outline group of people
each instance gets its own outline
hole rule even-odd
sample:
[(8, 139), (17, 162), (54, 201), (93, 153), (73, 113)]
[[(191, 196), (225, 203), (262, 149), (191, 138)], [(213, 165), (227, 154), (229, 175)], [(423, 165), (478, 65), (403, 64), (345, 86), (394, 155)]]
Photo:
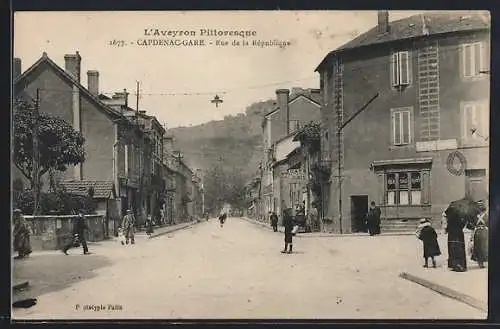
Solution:
[[(479, 202), (478, 207), (479, 212), (476, 219), (466, 219), (457, 212), (457, 210), (451, 207), (447, 209), (443, 215), (446, 219), (446, 232), (448, 236), (448, 268), (453, 271), (459, 272), (463, 272), (467, 271), (466, 246), (464, 232), (465, 227), (472, 229), (469, 251), (471, 256), (471, 260), (477, 262), (480, 268), (484, 268), (484, 263), (488, 261), (488, 208), (483, 204)], [(417, 238), (421, 240), (423, 244), (424, 267), (428, 269), (428, 262), (431, 258), (433, 268), (436, 268), (436, 262), (435, 257), (440, 256), (441, 252), (437, 237), (437, 233), (431, 224), (429, 219), (422, 219), (417, 229), (416, 234)]]

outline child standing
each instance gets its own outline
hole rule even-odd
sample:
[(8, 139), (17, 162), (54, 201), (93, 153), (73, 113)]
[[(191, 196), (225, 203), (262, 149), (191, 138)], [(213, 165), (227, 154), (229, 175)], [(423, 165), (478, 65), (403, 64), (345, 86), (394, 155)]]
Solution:
[(441, 253), (437, 239), (437, 234), (433, 227), (428, 219), (421, 219), (418, 227), (416, 233), (417, 238), (423, 242), (423, 256), (425, 260), (424, 268), (428, 268), (428, 259), (431, 258), (433, 266), (433, 268), (436, 268), (436, 262), (434, 257), (441, 255)]

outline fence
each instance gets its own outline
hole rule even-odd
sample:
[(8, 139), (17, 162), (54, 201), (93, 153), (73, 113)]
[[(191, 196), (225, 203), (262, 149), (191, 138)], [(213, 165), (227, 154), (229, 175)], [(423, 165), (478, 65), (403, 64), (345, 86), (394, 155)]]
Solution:
[[(49, 215), (47, 216), (24, 216), (31, 229), (32, 233), (30, 238), (31, 244), (33, 250), (56, 250), (61, 248), (72, 239), (73, 222), (74, 216), (68, 215), (63, 215), (55, 216)], [(101, 215), (85, 215), (85, 221), (89, 229), (85, 232), (87, 241), (95, 242), (104, 240), (108, 235), (110, 223), (105, 223), (105, 217)]]

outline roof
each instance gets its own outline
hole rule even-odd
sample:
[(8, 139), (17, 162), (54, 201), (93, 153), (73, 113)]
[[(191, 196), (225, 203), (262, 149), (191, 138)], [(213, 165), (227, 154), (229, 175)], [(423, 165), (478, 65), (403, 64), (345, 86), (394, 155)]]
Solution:
[(76, 85), (83, 94), (84, 95), (98, 105), (101, 110), (105, 113), (110, 116), (117, 117), (122, 117), (121, 113), (110, 107), (105, 104), (100, 100), (101, 96), (96, 96), (91, 93), (80, 83), (48, 57), (47, 53), (44, 52), (41, 58), (30, 67), (24, 72), (15, 79), (14, 84), (15, 86), (23, 81), (32, 73), (39, 67), (43, 64), (47, 64), (51, 68), (53, 69), (67, 81), (72, 85)]
[[(438, 12), (440, 13), (424, 13), (420, 15), (415, 15), (402, 19), (390, 22), (389, 24), (390, 28), (388, 33), (380, 34), (377, 26), (362, 34), (331, 52), (323, 59), (316, 69), (316, 71), (333, 56), (342, 53), (362, 47), (395, 42), (407, 39), (422, 38), (420, 37), (460, 32), (465, 31), (486, 30), (490, 30), (490, 18), (488, 14), (481, 13)], [(424, 34), (424, 21), (427, 28), (428, 34)]]
[[(318, 93), (315, 94), (310, 91), (314, 90), (318, 90), (316, 89), (310, 89), (292, 88), (292, 90), (288, 103), (289, 104), (301, 97), (305, 98), (310, 101), (318, 105), (319, 106), (321, 106), (320, 99), (320, 94)], [(277, 111), (279, 110), (279, 106), (277, 106), (263, 116), (266, 117), (273, 114)]]
[(59, 183), (68, 193), (80, 195), (88, 195), (88, 191), (91, 186), (94, 190), (94, 198), (99, 199), (106, 199), (114, 197), (114, 185), (112, 181), (85, 180), (80, 181), (63, 181)]

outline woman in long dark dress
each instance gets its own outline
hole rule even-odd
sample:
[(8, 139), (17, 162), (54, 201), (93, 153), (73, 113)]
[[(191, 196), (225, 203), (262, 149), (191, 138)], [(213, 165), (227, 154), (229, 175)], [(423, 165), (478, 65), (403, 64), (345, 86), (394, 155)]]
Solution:
[(448, 236), (448, 268), (454, 271), (459, 272), (463, 272), (467, 271), (466, 256), (465, 242), (463, 230), (465, 226), (465, 223), (460, 216), (460, 214), (453, 208), (449, 207), (444, 214), (447, 221), (446, 232)]
[(22, 259), (29, 256), (32, 251), (30, 241), (30, 230), (22, 214), (21, 210), (17, 209), (14, 212), (14, 220), (13, 239), (13, 243), (14, 251), (18, 252), (18, 256), (14, 257), (17, 259)]
[(291, 210), (292, 209), (288, 208), (283, 213), (284, 236), (285, 243), (283, 252), (281, 253), (292, 253), (293, 243), (293, 232), (292, 234), (294, 224), (293, 219), (291, 215)]

